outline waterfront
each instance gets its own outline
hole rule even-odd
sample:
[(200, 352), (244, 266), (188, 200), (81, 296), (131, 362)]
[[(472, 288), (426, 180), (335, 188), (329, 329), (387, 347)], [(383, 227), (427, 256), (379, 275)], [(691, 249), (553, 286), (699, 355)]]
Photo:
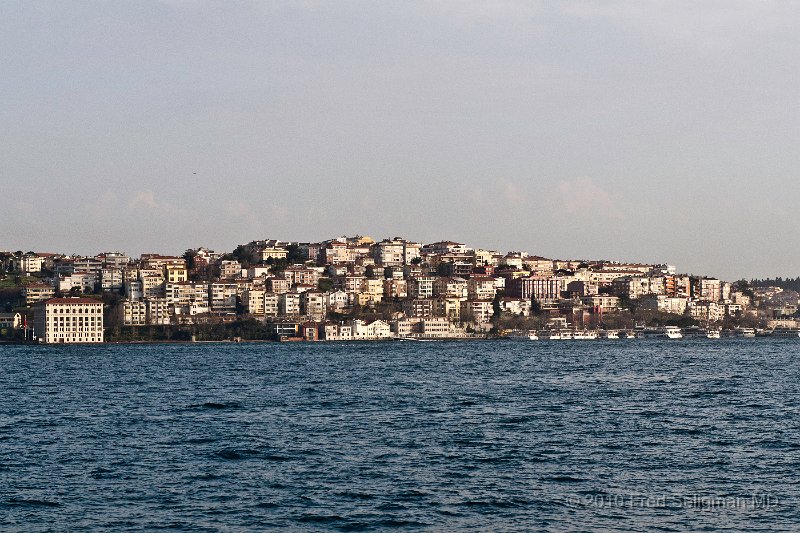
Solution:
[(796, 530), (800, 525), (796, 476), (800, 463), (800, 343), (791, 340), (693, 339), (572, 343), (556, 342), (302, 343), (170, 345), (107, 345), (88, 347), (0, 346), (0, 513), (6, 528), (22, 530), (174, 528), (204, 530), (318, 529), (361, 530), (401, 527), (441, 529), (548, 530), (689, 530), (731, 528), (741, 530)]

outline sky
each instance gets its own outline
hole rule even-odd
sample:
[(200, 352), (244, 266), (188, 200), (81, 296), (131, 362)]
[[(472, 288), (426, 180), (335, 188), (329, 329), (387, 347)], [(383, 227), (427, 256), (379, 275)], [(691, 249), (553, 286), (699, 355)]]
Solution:
[(224, 252), (253, 239), (316, 241), (341, 235), (402, 236), (422, 243), (448, 239), (498, 251), (521, 250), (548, 257), (674, 263), (679, 271), (728, 278), (800, 275), (800, 183), (800, 3), (772, 1), (515, 1), (233, 1), (171, 0), (130, 2), (5, 0), (0, 5), (0, 206), (3, 222), (0, 249), (90, 254), (107, 251), (178, 253), (200, 245)]

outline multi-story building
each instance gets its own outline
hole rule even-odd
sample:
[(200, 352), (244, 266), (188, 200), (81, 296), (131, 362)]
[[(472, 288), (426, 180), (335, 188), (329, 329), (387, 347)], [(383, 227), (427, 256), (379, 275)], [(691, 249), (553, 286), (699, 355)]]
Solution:
[(264, 311), (264, 316), (270, 317), (274, 317), (278, 316), (280, 311), (280, 307), (281, 293), (264, 292), (264, 301), (263, 305)]
[(408, 279), (408, 296), (413, 298), (422, 299), (432, 298), (434, 294), (434, 284), (437, 278), (432, 276), (419, 276)]
[(476, 275), (471, 277), (467, 282), (468, 297), (471, 299), (481, 300), (486, 299), (492, 299), (495, 295), (496, 291), (495, 282), (495, 278), (491, 276)]
[(122, 304), (121, 309), (123, 324), (127, 326), (142, 326), (147, 324), (147, 307), (144, 301), (124, 301)]
[(161, 297), (152, 297), (144, 300), (146, 306), (147, 324), (152, 325), (167, 325), (171, 324), (173, 315), (169, 304), (165, 298)]
[(325, 302), (323, 293), (316, 291), (305, 291), (301, 296), (301, 310), (302, 314), (309, 317), (313, 320), (322, 320), (325, 316)]
[(460, 314), (461, 318), (468, 317), (472, 318), (477, 323), (486, 323), (490, 321), (493, 315), (493, 309), (492, 300), (466, 300), (461, 303), (461, 310)]
[(664, 295), (652, 294), (648, 294), (638, 298), (637, 302), (640, 308), (644, 310), (651, 310), (675, 314), (684, 314), (687, 308), (689, 302), (688, 298), (673, 297)]
[(235, 311), (237, 303), (237, 284), (229, 282), (214, 282), (209, 285), (211, 309), (216, 312), (229, 311)]
[(177, 306), (188, 306), (193, 303), (202, 304), (200, 305), (209, 306), (209, 284), (205, 283), (187, 282), (182, 282), (178, 283), (165, 283), (165, 296), (168, 303)]
[(297, 267), (289, 267), (284, 269), (281, 275), (285, 279), (289, 280), (291, 284), (297, 284), (318, 286), (320, 275), (319, 271), (313, 268)]
[(405, 314), (410, 317), (429, 317), (434, 316), (436, 310), (435, 301), (432, 299), (408, 299), (403, 302), (402, 307)]
[(422, 253), (438, 255), (455, 254), (467, 254), (471, 252), (470, 248), (463, 244), (450, 241), (440, 241), (438, 242), (424, 245), (421, 249)]
[(592, 295), (587, 295), (580, 298), (581, 303), (595, 312), (606, 313), (615, 312), (619, 310), (619, 298), (614, 296), (603, 294), (594, 294)]
[(120, 252), (106, 252), (95, 257), (102, 262), (103, 268), (114, 268), (123, 269), (130, 263), (130, 259), (127, 254)]
[(402, 279), (388, 279), (383, 281), (383, 293), (385, 298), (390, 299), (400, 299), (408, 297), (408, 285), (406, 280)]
[(249, 314), (255, 316), (264, 316), (264, 299), (265, 291), (262, 289), (246, 289), (243, 294), (242, 300)]
[(44, 261), (44, 258), (36, 254), (28, 253), (15, 258), (13, 262), (14, 268), (17, 272), (24, 273), (34, 273), (41, 272)]
[(44, 301), (53, 298), (55, 291), (54, 287), (52, 285), (37, 283), (39, 284), (34, 284), (26, 285), (22, 290), (22, 294), (25, 300), (26, 306), (30, 306), (38, 302)]
[(467, 280), (459, 277), (438, 277), (434, 283), (433, 290), (433, 294), (436, 296), (444, 296), (449, 297), (464, 298), (468, 297), (468, 285)]
[(144, 298), (144, 293), (143, 289), (142, 282), (137, 280), (129, 280), (124, 282), (124, 293), (125, 297), (132, 301), (138, 301)]
[(220, 274), (220, 278), (225, 279), (235, 278), (241, 274), (242, 268), (241, 264), (235, 260), (223, 260), (219, 262)]
[(289, 279), (272, 277), (266, 279), (266, 288), (268, 292), (280, 294), (288, 292), (291, 288), (291, 282)]
[(106, 291), (120, 292), (123, 288), (123, 272), (121, 268), (115, 267), (103, 267), (100, 272), (100, 282), (101, 290)]
[(188, 281), (188, 271), (185, 265), (167, 264), (164, 267), (164, 278), (167, 283), (179, 283)]
[(433, 299), (434, 305), (434, 315), (445, 317), (452, 319), (458, 319), (460, 316), (462, 302), (466, 300), (466, 298), (460, 297), (455, 297), (439, 296)]
[(142, 293), (145, 298), (159, 298), (165, 296), (165, 285), (164, 278), (159, 275), (142, 275), (140, 279), (142, 286)]
[(509, 297), (504, 297), (499, 299), (499, 305), (501, 312), (508, 313), (517, 316), (529, 316), (531, 312), (531, 299), (524, 299)]
[(301, 295), (294, 293), (283, 293), (279, 295), (278, 308), (278, 313), (282, 316), (299, 316), (301, 313)]
[(421, 249), (421, 244), (412, 242), (404, 241), (404, 248), (403, 252), (404, 258), (404, 264), (410, 264), (419, 258)]
[(103, 305), (102, 301), (86, 298), (53, 298), (39, 302), (36, 306), (34, 312), (35, 318), (34, 322), (35, 334), (41, 343), (102, 343), (104, 339), (103, 324)]
[(375, 244), (373, 247), (375, 263), (382, 266), (396, 266), (405, 264), (405, 242), (400, 239), (396, 238), (391, 240), (387, 239)]

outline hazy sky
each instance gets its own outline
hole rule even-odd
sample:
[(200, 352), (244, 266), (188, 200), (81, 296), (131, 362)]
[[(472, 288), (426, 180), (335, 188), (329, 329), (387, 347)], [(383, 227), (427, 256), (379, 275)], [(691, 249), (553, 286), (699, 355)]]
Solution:
[(800, 274), (800, 183), (800, 3), (760, 1), (464, 1), (142, 1), (3, 1), (0, 6), (0, 212), (4, 216), (0, 249), (94, 253), (107, 250), (175, 252), (202, 245), (225, 251), (252, 239), (319, 240), (342, 234), (397, 235), (426, 242), (447, 238), (501, 250), (524, 250), (550, 257), (657, 261), (677, 264), (679, 270), (729, 278)]

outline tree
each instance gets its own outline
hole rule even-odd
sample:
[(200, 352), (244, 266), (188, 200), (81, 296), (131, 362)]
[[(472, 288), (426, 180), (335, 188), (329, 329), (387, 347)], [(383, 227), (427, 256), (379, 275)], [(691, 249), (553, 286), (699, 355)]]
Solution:
[(197, 251), (192, 249), (188, 249), (183, 253), (183, 258), (186, 260), (187, 270), (191, 271), (196, 268), (196, 261)]

